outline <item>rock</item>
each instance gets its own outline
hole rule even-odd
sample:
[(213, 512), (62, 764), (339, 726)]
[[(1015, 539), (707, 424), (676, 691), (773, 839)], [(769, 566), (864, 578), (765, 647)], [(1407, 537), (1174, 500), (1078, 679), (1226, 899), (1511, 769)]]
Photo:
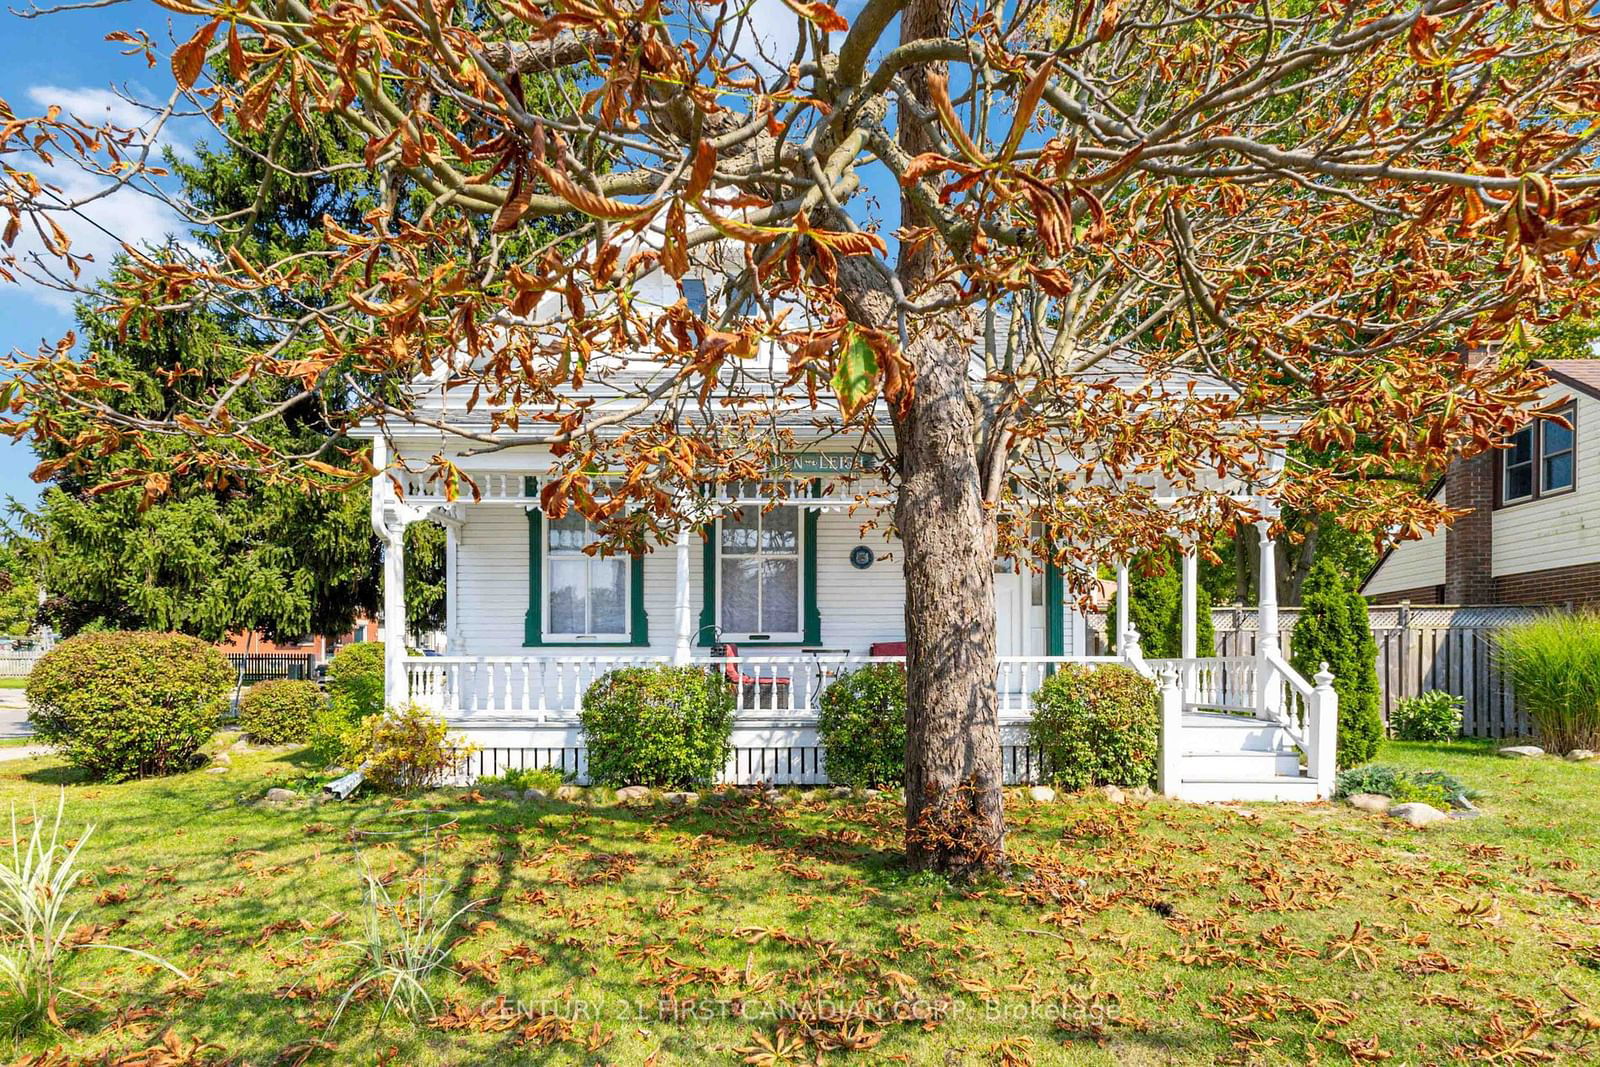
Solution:
[(1147, 786), (1139, 786), (1132, 790), (1130, 794), (1131, 798), (1141, 803), (1148, 802), (1154, 799), (1157, 795), (1154, 790)]
[(1109, 803), (1116, 804), (1122, 804), (1126, 802), (1127, 797), (1124, 791), (1119, 787), (1115, 785), (1104, 785), (1100, 790), (1104, 797)]
[(515, 801), (522, 799), (522, 794), (514, 789), (502, 789), (497, 791), (497, 796), (503, 799)]
[(1537, 746), (1528, 745), (1524, 746), (1511, 746), (1500, 748), (1497, 753), (1502, 757), (1515, 759), (1540, 757), (1546, 754), (1543, 749)]
[(1565, 758), (1569, 761), (1576, 762), (1585, 762), (1594, 760), (1597, 757), (1595, 751), (1584, 749), (1575, 749), (1568, 753)]
[(838, 800), (848, 799), (852, 796), (853, 790), (848, 786), (839, 786), (831, 788), (828, 795), (831, 799)]
[(650, 793), (650, 788), (640, 785), (621, 787), (615, 791), (615, 797), (620, 802), (629, 804), (648, 800)]
[(568, 803), (575, 803), (581, 801), (584, 796), (584, 788), (570, 784), (563, 784), (557, 788), (554, 795), (556, 800)]
[(1465, 795), (1457, 794), (1451, 798), (1450, 802), (1453, 809), (1462, 812), (1474, 814), (1479, 810)]
[(1387, 813), (1394, 804), (1393, 799), (1386, 795), (1370, 793), (1360, 793), (1346, 797), (1346, 803), (1353, 808), (1364, 811), (1378, 813)]
[(268, 790), (263, 799), (267, 804), (289, 804), (298, 803), (301, 798), (299, 794), (286, 788), (276, 787)]
[(693, 806), (699, 803), (700, 798), (698, 793), (690, 791), (675, 791), (663, 793), (663, 800), (671, 806)]
[(212, 766), (206, 770), (206, 773), (211, 774), (225, 774), (230, 772), (231, 768), (225, 765)]
[(545, 790), (534, 787), (530, 787), (521, 794), (521, 799), (525, 802), (542, 802), (549, 799), (549, 795)]
[(1053, 788), (1043, 785), (1035, 785), (1028, 789), (1027, 794), (1030, 800), (1036, 803), (1047, 804), (1054, 802), (1057, 794)]
[(251, 745), (244, 738), (240, 738), (231, 745), (229, 750), (233, 752), (244, 753), (249, 753), (254, 751)]
[(863, 795), (868, 798), (873, 798), (880, 795), (881, 791), (871, 788), (863, 790)]
[(1419, 802), (1411, 802), (1393, 806), (1387, 813), (1392, 817), (1403, 820), (1413, 827), (1424, 827), (1442, 820), (1447, 820), (1449, 816), (1428, 804)]
[(228, 752), (224, 751), (213, 754), (211, 760), (212, 764), (217, 767), (227, 767), (231, 766), (231, 757)]
[(767, 790), (763, 795), (763, 800), (770, 805), (776, 807), (783, 807), (792, 803), (792, 798), (786, 794), (775, 790)]

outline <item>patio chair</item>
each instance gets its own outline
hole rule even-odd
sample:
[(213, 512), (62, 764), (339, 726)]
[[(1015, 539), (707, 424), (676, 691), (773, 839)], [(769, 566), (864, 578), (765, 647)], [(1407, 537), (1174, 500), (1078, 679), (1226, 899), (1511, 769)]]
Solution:
[(875, 657), (902, 657), (906, 656), (907, 645), (905, 641), (888, 641), (886, 642), (876, 642), (870, 645), (870, 656)]
[[(787, 704), (787, 700), (780, 701), (780, 695), (786, 697), (786, 690), (793, 684), (789, 676), (755, 676), (742, 672), (736, 662), (726, 662), (723, 666), (725, 676), (738, 688), (740, 708), (767, 708), (774, 709)], [(733, 644), (718, 645), (720, 657), (735, 661), (739, 655), (738, 645)], [(767, 699), (761, 699), (763, 694), (768, 694)], [(751, 696), (757, 697), (753, 702)]]

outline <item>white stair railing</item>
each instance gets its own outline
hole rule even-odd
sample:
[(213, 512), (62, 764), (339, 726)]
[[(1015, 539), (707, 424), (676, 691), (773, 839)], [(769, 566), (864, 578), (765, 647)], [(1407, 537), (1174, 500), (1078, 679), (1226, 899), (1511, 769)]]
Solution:
[(1318, 799), (1331, 797), (1336, 771), (1338, 697), (1332, 686), (1334, 678), (1324, 661), (1313, 682), (1309, 682), (1276, 651), (1269, 651), (1266, 658), (1270, 667), (1283, 682), (1286, 693), (1274, 718), (1306, 755), (1307, 777), (1316, 780)]

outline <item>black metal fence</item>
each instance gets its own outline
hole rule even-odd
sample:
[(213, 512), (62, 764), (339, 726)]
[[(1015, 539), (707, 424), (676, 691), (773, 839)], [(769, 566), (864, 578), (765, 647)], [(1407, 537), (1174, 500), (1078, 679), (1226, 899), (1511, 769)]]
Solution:
[(317, 658), (314, 653), (255, 653), (251, 654), (229, 653), (227, 658), (241, 676), (241, 684), (248, 686), (257, 682), (284, 679), (307, 680), (316, 678)]

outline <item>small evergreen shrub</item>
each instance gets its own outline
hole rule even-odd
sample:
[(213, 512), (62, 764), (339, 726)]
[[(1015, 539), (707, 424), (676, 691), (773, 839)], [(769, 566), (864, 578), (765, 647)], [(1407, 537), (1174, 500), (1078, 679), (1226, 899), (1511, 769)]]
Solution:
[(566, 782), (562, 772), (553, 768), (509, 768), (499, 774), (478, 779), (477, 786), (481, 788), (499, 788), (522, 792), (535, 787), (547, 793), (552, 793)]
[(235, 671), (221, 652), (199, 639), (172, 633), (109, 631), (80, 635), (59, 644), (36, 663), (26, 688), (36, 738), (57, 747), (66, 760), (98, 779), (112, 782), (188, 770), (198, 751), (216, 730), (235, 681)]
[[(1157, 556), (1147, 555), (1136, 558), (1130, 567), (1129, 621), (1139, 633), (1140, 652), (1147, 658), (1175, 658), (1181, 655), (1181, 609), (1182, 605), (1181, 554), (1173, 548)], [(1211, 597), (1204, 585), (1197, 585), (1196, 643), (1198, 656), (1212, 655), (1214, 645), (1214, 627), (1211, 615)], [(1113, 596), (1107, 611), (1108, 630), (1114, 630), (1118, 609), (1117, 598)], [(1122, 635), (1108, 632), (1109, 644), (1114, 648), (1119, 647)]]
[(1432, 691), (1400, 700), (1390, 718), (1390, 725), (1397, 739), (1409, 741), (1451, 741), (1460, 738), (1463, 718), (1462, 699), (1441, 690)]
[(408, 794), (440, 784), (463, 767), (472, 750), (461, 739), (451, 736), (445, 721), (418, 705), (410, 704), (379, 714), (369, 715), (354, 728), (347, 753), (348, 764), (353, 768), (364, 768), (365, 782), (381, 792)]
[(1518, 699), (1528, 711), (1544, 748), (1563, 753), (1578, 749), (1600, 749), (1600, 612), (1553, 613), (1500, 630), (1495, 636), (1495, 659), (1510, 678)]
[(380, 642), (365, 642), (345, 646), (337, 651), (326, 669), (325, 683), (331, 700), (347, 721), (354, 723), (385, 709), (384, 678), (384, 644)]
[(1044, 769), (1056, 784), (1070, 790), (1105, 784), (1134, 787), (1153, 785), (1158, 769), (1160, 734), (1160, 708), (1157, 684), (1125, 666), (1109, 665), (1096, 668), (1067, 663), (1050, 676), (1033, 695), (1034, 713), (1028, 727), (1029, 744), (1041, 752)]
[(285, 679), (262, 682), (251, 687), (240, 700), (239, 715), (240, 728), (253, 740), (268, 744), (300, 744), (308, 740), (313, 723), (327, 701), (319, 686), (311, 681)]
[(1369, 764), (1339, 772), (1335, 780), (1334, 797), (1339, 798), (1364, 793), (1378, 794), (1391, 797), (1396, 803), (1423, 802), (1442, 808), (1450, 806), (1458, 799), (1469, 799), (1477, 794), (1452, 776), (1438, 771), (1411, 772), (1388, 765)]
[(590, 779), (598, 785), (619, 786), (639, 784), (660, 787), (710, 784), (722, 770), (729, 756), (734, 704), (732, 689), (723, 674), (701, 668), (660, 666), (617, 669), (596, 680), (584, 694), (580, 716), (588, 757)]
[(1305, 679), (1312, 679), (1325, 661), (1334, 675), (1333, 686), (1339, 697), (1336, 764), (1340, 767), (1354, 767), (1374, 758), (1384, 732), (1376, 667), (1377, 650), (1370, 627), (1366, 602), (1327, 556), (1315, 562), (1303, 585), (1300, 615), (1292, 634), (1292, 665)]
[(818, 725), (829, 780), (838, 784), (867, 787), (902, 782), (904, 773), (907, 677), (902, 663), (873, 663), (838, 678), (823, 691)]

